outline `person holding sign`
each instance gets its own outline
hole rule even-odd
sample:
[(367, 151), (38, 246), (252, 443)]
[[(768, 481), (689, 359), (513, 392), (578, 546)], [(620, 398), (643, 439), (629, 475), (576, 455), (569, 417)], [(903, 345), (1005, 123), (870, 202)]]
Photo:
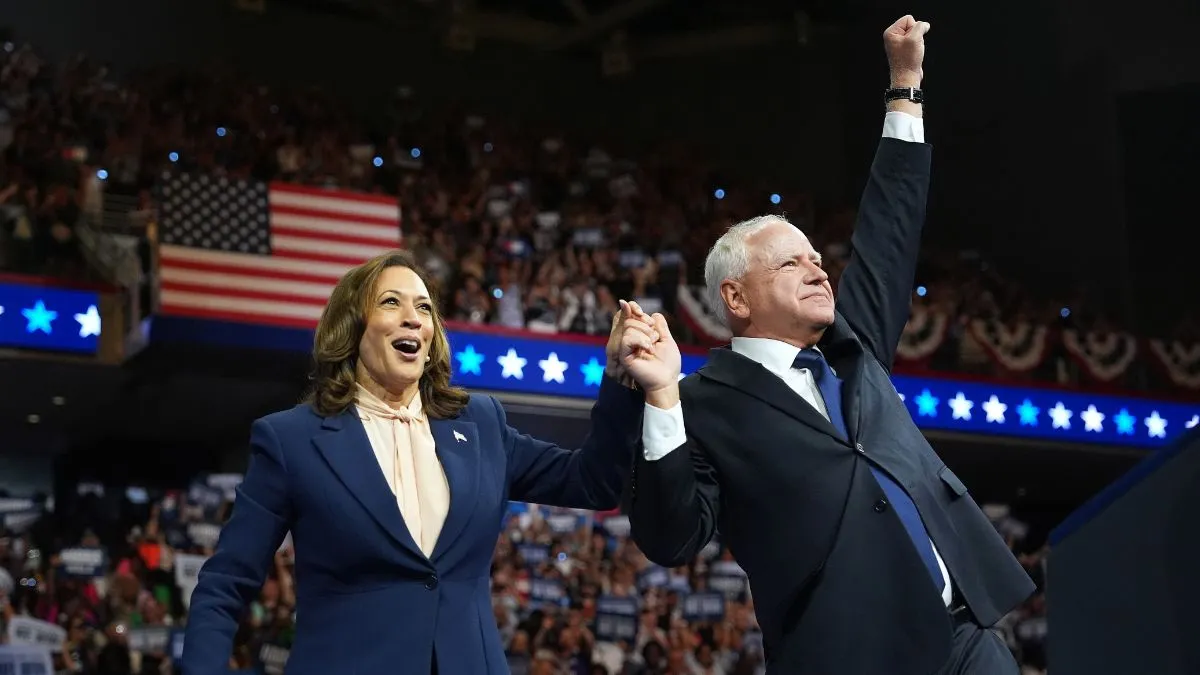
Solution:
[(408, 252), (396, 251), (377, 257), (347, 272), (336, 286), (316, 328), (314, 387), (308, 403), (257, 420), (252, 426), (250, 463), (212, 557), (203, 565), (191, 597), (182, 662), (185, 675), (213, 675), (226, 672), (240, 615), (261, 587), (279, 545), (291, 531), (296, 568), (296, 636), (287, 667), (289, 675), (341, 673), (485, 674), (509, 671), (491, 605), (489, 571), (508, 500), (599, 510), (617, 507), (639, 438), (628, 420), (641, 418), (643, 395), (618, 381), (617, 351), (636, 334), (658, 338), (652, 327), (629, 320), (635, 308), (626, 304), (613, 318), (605, 376), (592, 415), (592, 433), (580, 450), (570, 451), (529, 437), (508, 426), (502, 406), (490, 396), (472, 395), (451, 385), (451, 353), (442, 319), (423, 275)]
[(818, 252), (800, 230), (779, 216), (764, 216), (735, 225), (716, 242), (705, 263), (707, 291), (734, 335), (730, 348), (714, 349), (707, 364), (680, 384), (663, 375), (677, 370), (681, 358), (664, 322), (653, 320), (659, 340), (640, 339), (622, 359), (645, 392), (644, 449), (635, 462), (628, 503), (634, 541), (653, 562), (669, 567), (684, 564), (700, 552), (717, 530), (748, 575), (763, 636), (768, 674), (850, 675), (1015, 674), (1018, 666), (1003, 641), (986, 629), (1033, 592), (1033, 584), (962, 483), (931, 449), (889, 379), (892, 359), (908, 315), (929, 181), (930, 147), (924, 143), (920, 101), (926, 24), (907, 15), (886, 29), (883, 39), (892, 74), (884, 130), (863, 196), (852, 241), (853, 255), (839, 283), (837, 304)]

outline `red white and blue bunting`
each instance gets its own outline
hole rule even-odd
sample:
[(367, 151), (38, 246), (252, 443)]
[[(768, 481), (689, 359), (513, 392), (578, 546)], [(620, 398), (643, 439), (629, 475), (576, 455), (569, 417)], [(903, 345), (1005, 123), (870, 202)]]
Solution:
[(929, 358), (941, 347), (945, 340), (950, 321), (944, 313), (933, 311), (919, 305), (913, 307), (909, 320), (906, 324), (897, 349), (897, 358), (907, 361), (923, 361)]
[[(1063, 331), (1027, 322), (1011, 324), (993, 319), (971, 319), (965, 322), (966, 331), (998, 366), (1015, 373), (1027, 373), (1042, 365), (1050, 356), (1055, 345), (1061, 342), (1064, 351), (1089, 379), (1102, 383), (1115, 383), (1140, 361), (1151, 360), (1173, 386), (1190, 390), (1200, 390), (1200, 342), (1143, 340), (1126, 333)], [(956, 318), (917, 304), (913, 308), (897, 349), (897, 359), (914, 366), (932, 357), (951, 335)], [(708, 305), (703, 289), (680, 285), (678, 293), (679, 314), (700, 343), (710, 346), (729, 344), (730, 333)]]
[(1168, 342), (1164, 340), (1153, 339), (1147, 341), (1150, 353), (1154, 356), (1157, 363), (1174, 385), (1189, 389), (1200, 389), (1200, 342), (1188, 344), (1177, 341)]
[(973, 319), (967, 323), (970, 334), (995, 362), (1010, 371), (1023, 373), (1030, 371), (1042, 364), (1047, 355), (1048, 332), (1045, 327), (1025, 322), (1010, 325), (995, 319)]
[(1128, 333), (1112, 332), (1099, 333), (1095, 332), (1084, 333), (1071, 329), (1062, 331), (1063, 344), (1067, 352), (1078, 365), (1092, 378), (1101, 382), (1112, 382), (1125, 374), (1138, 354), (1138, 340)]

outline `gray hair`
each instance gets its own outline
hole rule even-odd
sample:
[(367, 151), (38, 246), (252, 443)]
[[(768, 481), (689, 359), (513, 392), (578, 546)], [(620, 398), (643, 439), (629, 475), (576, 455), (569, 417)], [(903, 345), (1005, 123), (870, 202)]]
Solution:
[(726, 280), (740, 280), (745, 274), (749, 265), (750, 253), (747, 243), (748, 238), (771, 224), (778, 222), (794, 226), (784, 218), (773, 214), (754, 217), (732, 225), (714, 244), (706, 257), (704, 273), (706, 288), (705, 294), (710, 307), (722, 325), (728, 328), (730, 323), (728, 310), (721, 292), (721, 285)]

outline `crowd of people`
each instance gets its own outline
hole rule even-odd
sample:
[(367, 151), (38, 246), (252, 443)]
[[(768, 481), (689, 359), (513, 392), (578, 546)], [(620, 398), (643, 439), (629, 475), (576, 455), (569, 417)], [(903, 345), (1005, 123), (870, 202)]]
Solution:
[[(404, 240), (440, 283), (449, 319), (545, 332), (606, 334), (618, 298), (636, 298), (643, 308), (672, 315), (682, 337), (696, 329), (679, 318), (677, 287), (701, 283), (700, 267), (707, 247), (731, 221), (769, 210), (788, 214), (821, 248), (835, 282), (846, 261), (854, 210), (817, 204), (809, 195), (727, 180), (684, 148), (639, 149), (633, 162), (615, 144), (583, 145), (561, 133), (506, 129), (495, 121), (456, 112), (434, 125), (402, 91), (374, 131), (318, 92), (247, 86), (235, 77), (157, 72), (122, 78), (84, 57), (53, 66), (27, 46), (6, 45), (0, 61), (0, 270), (67, 276), (95, 275), (80, 244), (80, 228), (102, 224), (117, 196), (126, 215), (152, 213), (155, 185), (163, 171), (197, 171), (395, 194), (402, 207)], [(629, 539), (621, 515), (556, 512), (516, 505), (498, 544), (492, 576), (495, 614), (514, 674), (728, 675), (763, 672), (763, 654), (748, 588), (729, 552), (716, 545), (685, 567), (663, 571), (649, 564)], [(48, 514), (28, 529), (0, 529), (0, 644), (42, 636), (61, 672), (103, 675), (169, 673), (180, 652), (179, 639), (198, 565), (209, 553), (227, 509), (230, 483), (206, 480), (182, 492), (160, 494), (86, 486), (73, 509)], [(1091, 327), (1112, 326), (1111, 318), (1087, 312), (1087, 298), (1040, 298), (972, 253), (941, 249), (929, 242), (914, 303), (956, 317), (1008, 318)], [(279, 674), (291, 645), (295, 600), (289, 544), (284, 542), (264, 588), (245, 616), (231, 667)], [(1002, 621), (1000, 628), (1031, 674), (1044, 671), (1045, 606), (1041, 593)], [(995, 519), (1040, 587), (1042, 553), (1000, 514)], [(957, 349), (937, 367), (961, 368)], [(1180, 328), (1198, 339), (1194, 319)]]
[[(295, 182), (396, 195), (402, 208), (403, 240), (439, 280), (448, 318), (544, 332), (604, 334), (618, 298), (635, 298), (645, 309), (667, 313), (681, 341), (703, 344), (709, 337), (681, 317), (678, 288), (700, 286), (705, 249), (731, 222), (767, 211), (784, 214), (814, 239), (835, 282), (847, 261), (854, 209), (821, 203), (806, 193), (728, 179), (696, 153), (672, 143), (626, 155), (617, 141), (588, 144), (552, 130), (509, 129), (498, 121), (459, 112), (432, 117), (403, 89), (385, 112), (369, 124), (318, 91), (252, 86), (230, 74), (151, 71), (119, 78), (107, 68), (80, 56), (56, 67), (31, 48), (8, 43), (0, 59), (0, 271), (81, 276), (101, 274), (82, 255), (78, 228), (107, 224), (152, 242), (155, 187), (165, 171), (187, 171)], [(1086, 381), (1059, 366), (1067, 359), (1043, 357), (1036, 368), (1015, 367), (964, 328), (973, 318), (1008, 329), (1023, 323), (1117, 333), (1122, 326), (1084, 294), (1055, 298), (1033, 292), (1013, 270), (999, 270), (976, 252), (943, 247), (927, 236), (913, 305), (952, 319), (936, 358), (923, 364), (942, 371), (968, 371), (991, 376)], [(1173, 384), (1152, 368), (1131, 368), (1114, 382), (1127, 388), (1164, 388)], [(1200, 325), (1194, 312), (1183, 314), (1171, 334), (1185, 346), (1200, 342)], [(150, 285), (154, 281), (149, 243), (141, 251)], [(1189, 379), (1196, 364), (1186, 361), (1173, 383)], [(1100, 361), (1121, 361), (1120, 353), (1098, 355)], [(1151, 360), (1142, 349), (1138, 363)]]
[[(497, 546), (492, 571), (493, 609), (513, 675), (752, 675), (764, 672), (762, 643), (744, 573), (727, 551), (715, 542), (687, 566), (666, 570), (649, 563), (628, 537), (628, 519), (617, 513), (595, 513), (513, 504)], [(200, 478), (185, 490), (155, 494), (136, 488), (114, 491), (95, 484), (80, 486), (76, 502), (20, 531), (0, 530), (0, 643), (29, 640), (34, 635), (51, 648), (57, 672), (93, 675), (170, 675), (180, 656), (190, 594), (202, 561), (210, 554), (239, 476), (222, 474)], [(279, 675), (290, 651), (296, 598), (289, 539), (284, 540), (261, 592), (244, 615), (230, 669)], [(1032, 675), (1044, 671), (1045, 606), (1040, 593), (997, 626)], [(1004, 510), (989, 506), (989, 513), (1040, 587), (1042, 575), (1041, 549), (1024, 540), (1023, 526)]]

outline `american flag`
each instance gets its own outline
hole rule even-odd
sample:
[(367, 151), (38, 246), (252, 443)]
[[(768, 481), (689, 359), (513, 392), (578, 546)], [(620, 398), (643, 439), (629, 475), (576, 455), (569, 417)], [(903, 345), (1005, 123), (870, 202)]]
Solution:
[(304, 328), (314, 328), (335, 283), (351, 267), (400, 244), (400, 209), (397, 200), (382, 196), (194, 174), (170, 174), (160, 186), (160, 313), (168, 315)]

